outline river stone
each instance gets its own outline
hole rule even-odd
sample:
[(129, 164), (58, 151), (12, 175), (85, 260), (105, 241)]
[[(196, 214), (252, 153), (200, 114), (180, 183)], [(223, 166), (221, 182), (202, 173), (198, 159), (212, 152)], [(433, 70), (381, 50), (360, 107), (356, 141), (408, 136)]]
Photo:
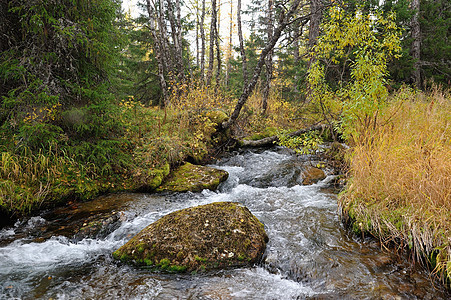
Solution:
[(303, 173), (302, 176), (303, 177), (302, 184), (305, 185), (310, 185), (315, 183), (326, 178), (324, 171), (318, 168), (309, 166)]
[(220, 268), (239, 267), (251, 265), (259, 261), (264, 253), (268, 237), (261, 222), (245, 207), (238, 203), (230, 202), (217, 202), (209, 204), (185, 209), (168, 214), (145, 228), (124, 245), (113, 253), (113, 257), (125, 262), (143, 266), (147, 266), (168, 271), (181, 271), (194, 272)]
[(185, 192), (189, 191), (194, 192), (199, 192), (205, 189), (215, 190), (221, 182), (225, 181), (228, 177), (228, 173), (226, 171), (205, 166), (198, 165), (194, 165), (190, 163), (186, 163), (179, 167), (171, 173), (167, 179), (163, 182), (161, 186), (156, 189), (157, 192), (167, 191), (176, 192)]

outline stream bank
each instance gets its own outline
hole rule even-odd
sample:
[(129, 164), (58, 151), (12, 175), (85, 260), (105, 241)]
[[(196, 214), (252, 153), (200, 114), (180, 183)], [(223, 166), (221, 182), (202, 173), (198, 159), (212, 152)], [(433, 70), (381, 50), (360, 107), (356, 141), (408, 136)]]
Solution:
[[(315, 159), (310, 156), (295, 156), (280, 147), (267, 150), (248, 150), (231, 154), (212, 165), (228, 172), (230, 177), (215, 191), (157, 194), (120, 194), (104, 196), (89, 203), (81, 203), (75, 208), (43, 214), (0, 230), (0, 291), (3, 298), (15, 297), (45, 299), (86, 298), (109, 299), (131, 298), (136, 299), (308, 299), (329, 298), (352, 299), (449, 299), (450, 295), (436, 282), (431, 282), (429, 273), (419, 266), (396, 254), (381, 250), (381, 246), (376, 240), (352, 235), (342, 224), (338, 212), (337, 198), (332, 185), (335, 176), (329, 176), (315, 184), (305, 186), (301, 184), (300, 170)], [(246, 206), (264, 224), (269, 240), (262, 262), (250, 267), (201, 273), (195, 275), (157, 273), (115, 262), (111, 254), (147, 225), (176, 210), (221, 201), (233, 201)], [(89, 205), (99, 213), (106, 209), (112, 210), (119, 216), (109, 229), (94, 235), (74, 237), (70, 226), (81, 222), (90, 212), (82, 205)]]

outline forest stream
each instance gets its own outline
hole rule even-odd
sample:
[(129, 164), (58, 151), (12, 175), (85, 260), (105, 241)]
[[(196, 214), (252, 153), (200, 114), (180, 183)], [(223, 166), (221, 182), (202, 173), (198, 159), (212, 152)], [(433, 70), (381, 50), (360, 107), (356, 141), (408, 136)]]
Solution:
[[(341, 222), (337, 206), (337, 195), (330, 186), (334, 176), (330, 176), (316, 184), (306, 186), (300, 185), (300, 170), (311, 162), (309, 156), (294, 156), (281, 147), (268, 150), (250, 150), (235, 153), (218, 161), (213, 166), (227, 171), (231, 175), (216, 192), (205, 190), (199, 193), (151, 194), (120, 194), (103, 196), (93, 201), (55, 210), (18, 222), (13, 226), (0, 230), (0, 299), (332, 299), (449, 299), (451, 295), (430, 278), (430, 274), (423, 268), (391, 250), (384, 250), (376, 239), (354, 236)], [(220, 201), (233, 201), (242, 203), (264, 224), (269, 240), (263, 261), (254, 267), (222, 270), (212, 272), (191, 274), (167, 274), (129, 266), (114, 260), (110, 254), (143, 228), (170, 212), (184, 208)], [(93, 214), (108, 214), (116, 216), (95, 237), (74, 235), (74, 228)]]

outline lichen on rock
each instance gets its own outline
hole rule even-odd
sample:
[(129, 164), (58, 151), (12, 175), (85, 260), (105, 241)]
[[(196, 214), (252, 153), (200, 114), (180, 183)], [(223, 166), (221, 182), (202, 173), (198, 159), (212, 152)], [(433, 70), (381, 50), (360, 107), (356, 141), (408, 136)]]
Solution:
[(185, 163), (172, 172), (167, 179), (163, 182), (161, 186), (156, 189), (157, 192), (167, 191), (176, 192), (187, 192), (185, 191), (198, 192), (206, 189), (215, 190), (221, 182), (225, 181), (228, 177), (228, 173), (226, 171), (199, 165), (194, 165), (190, 163)]
[(182, 271), (195, 272), (220, 268), (239, 267), (255, 264), (260, 260), (265, 250), (268, 239), (262, 223), (245, 207), (238, 203), (230, 202), (218, 202), (176, 211), (161, 218), (144, 229), (124, 245), (113, 253), (113, 257), (122, 261), (142, 266), (150, 266), (156, 269), (178, 272)]

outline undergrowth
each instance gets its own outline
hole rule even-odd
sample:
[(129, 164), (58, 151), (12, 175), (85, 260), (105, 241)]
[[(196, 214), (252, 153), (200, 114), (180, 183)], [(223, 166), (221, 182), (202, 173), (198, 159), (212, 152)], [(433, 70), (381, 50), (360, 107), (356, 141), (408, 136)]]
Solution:
[(0, 211), (4, 215), (14, 218), (26, 215), (38, 209), (60, 204), (68, 200), (89, 200), (101, 193), (125, 190), (152, 190), (158, 187), (171, 168), (184, 160), (201, 161), (208, 153), (208, 148), (213, 146), (212, 136), (218, 123), (224, 121), (227, 116), (220, 108), (227, 104), (220, 92), (216, 93), (203, 87), (193, 85), (180, 87), (171, 95), (170, 104), (166, 108), (148, 107), (130, 97), (102, 109), (98, 114), (95, 107), (67, 108), (56, 106), (52, 108), (52, 118), (30, 118), (30, 112), (16, 113), (1, 127), (0, 151), (1, 155), (0, 176)]

